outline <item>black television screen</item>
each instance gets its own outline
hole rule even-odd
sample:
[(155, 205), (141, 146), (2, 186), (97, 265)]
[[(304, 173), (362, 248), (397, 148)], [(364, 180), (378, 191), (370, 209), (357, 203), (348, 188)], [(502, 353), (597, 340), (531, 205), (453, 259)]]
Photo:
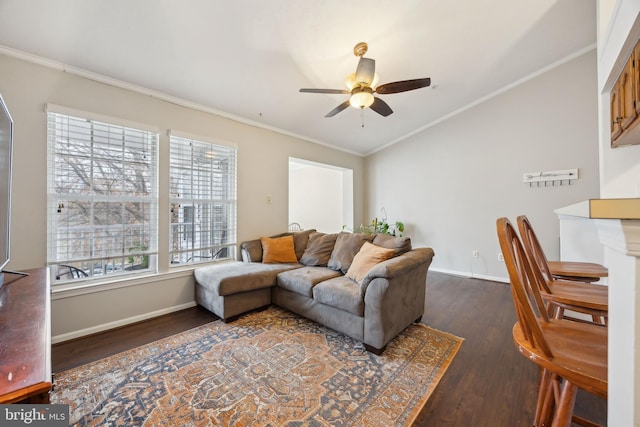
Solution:
[[(10, 257), (10, 229), (11, 185), (12, 150), (13, 128), (13, 121), (10, 115), (7, 107), (1, 95), (0, 96), (0, 274), (9, 261)], [(2, 278), (0, 275), (0, 286), (2, 283)]]

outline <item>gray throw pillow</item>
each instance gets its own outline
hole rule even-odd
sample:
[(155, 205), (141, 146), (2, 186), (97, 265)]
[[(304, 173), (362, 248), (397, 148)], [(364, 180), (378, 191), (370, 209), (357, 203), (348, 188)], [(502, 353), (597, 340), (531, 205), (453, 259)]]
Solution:
[(379, 246), (386, 248), (394, 249), (394, 257), (410, 251), (412, 249), (410, 237), (396, 237), (391, 235), (383, 234), (377, 234), (373, 242), (374, 245)]
[(318, 232), (310, 234), (307, 246), (300, 260), (301, 264), (309, 266), (326, 266), (332, 253), (338, 234), (331, 234), (317, 233)]
[(372, 243), (375, 236), (371, 234), (342, 232), (338, 234), (335, 245), (328, 263), (329, 268), (337, 271), (339, 270), (345, 275), (351, 265), (354, 257), (359, 251), (364, 243), (367, 242)]

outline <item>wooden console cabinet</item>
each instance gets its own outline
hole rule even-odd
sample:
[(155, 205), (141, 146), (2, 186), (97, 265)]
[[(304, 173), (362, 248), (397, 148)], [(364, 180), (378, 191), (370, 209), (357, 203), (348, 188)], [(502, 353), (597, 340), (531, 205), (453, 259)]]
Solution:
[(48, 268), (27, 270), (28, 276), (21, 276), (5, 273), (5, 283), (0, 289), (0, 403), (49, 403), (49, 392), (52, 386), (51, 363), (50, 296), (50, 284)]

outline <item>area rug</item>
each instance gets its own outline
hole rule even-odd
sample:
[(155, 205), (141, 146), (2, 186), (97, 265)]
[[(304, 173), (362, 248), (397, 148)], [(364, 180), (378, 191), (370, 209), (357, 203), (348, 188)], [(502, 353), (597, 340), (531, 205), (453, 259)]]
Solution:
[(462, 342), (461, 338), (417, 324), (412, 325), (391, 342), (380, 357), (365, 351), (360, 343), (339, 333), (277, 307), (272, 308), (247, 315), (230, 324), (218, 321), (85, 365), (55, 375), (55, 388), (51, 396), (52, 403), (70, 404), (71, 424), (86, 426), (390, 426), (408, 426), (412, 424), (456, 354)]

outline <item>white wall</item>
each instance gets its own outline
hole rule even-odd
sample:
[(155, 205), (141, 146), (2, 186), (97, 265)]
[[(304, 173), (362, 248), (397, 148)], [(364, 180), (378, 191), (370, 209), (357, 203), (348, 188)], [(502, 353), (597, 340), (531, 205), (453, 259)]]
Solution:
[[(232, 142), (238, 145), (238, 240), (242, 241), (285, 231), (288, 224), (288, 160), (291, 156), (339, 166), (354, 170), (354, 195), (356, 216), (362, 212), (363, 158), (211, 114), (188, 108), (147, 95), (101, 83), (70, 73), (0, 54), (0, 90), (15, 120), (15, 139), (11, 239), (12, 259), (8, 268), (15, 270), (42, 267), (46, 265), (46, 184), (47, 156), (45, 103), (51, 103), (157, 126), (160, 130), (160, 185), (167, 185), (168, 144), (167, 129), (173, 129), (213, 139)], [(194, 303), (194, 286), (191, 271), (169, 272), (168, 257), (168, 226), (159, 229), (160, 275), (119, 283), (117, 289), (104, 289), (100, 292), (81, 290), (54, 293), (52, 305), (52, 335), (56, 338), (68, 338), (185, 307)], [(168, 220), (168, 200), (160, 200), (160, 219), (166, 224)], [(266, 194), (271, 194), (272, 204), (266, 204)]]
[[(485, 102), (367, 158), (365, 175), (366, 191), (365, 203), (368, 215), (373, 216), (384, 206), (391, 220), (403, 220), (414, 245), (434, 247), (435, 253), (432, 269), (489, 278), (507, 279), (506, 267), (498, 259), (499, 248), (494, 224), (498, 217), (507, 216), (514, 221), (517, 215), (526, 214), (532, 222), (549, 258), (556, 259), (559, 255), (559, 225), (554, 209), (599, 195), (597, 123), (596, 52), (592, 50)], [(546, 187), (530, 187), (522, 182), (522, 173), (579, 168), (580, 179), (570, 185)], [(480, 257), (474, 260), (471, 255), (473, 250), (479, 251)]]

